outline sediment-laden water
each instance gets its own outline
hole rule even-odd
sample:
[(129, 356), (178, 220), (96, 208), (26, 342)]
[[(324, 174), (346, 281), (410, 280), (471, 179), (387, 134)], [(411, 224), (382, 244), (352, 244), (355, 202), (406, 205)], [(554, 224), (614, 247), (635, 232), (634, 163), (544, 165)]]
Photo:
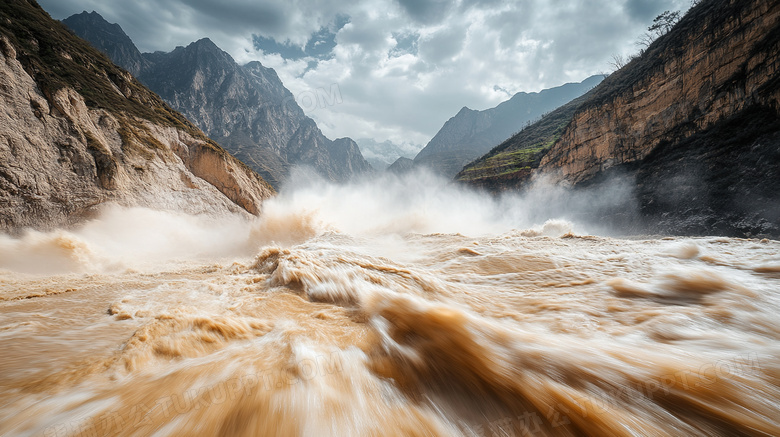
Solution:
[(17, 436), (528, 436), (682, 436), (780, 436), (780, 242), (723, 238), (614, 238), (590, 235), (595, 226), (562, 220), (533, 223), (542, 214), (530, 198), (496, 201), (428, 182), (411, 191), (403, 180), (372, 187), (315, 187), (293, 190), (267, 203), (262, 218), (250, 223), (234, 218), (190, 217), (148, 210), (113, 208), (80, 229), (0, 237), (0, 435)]

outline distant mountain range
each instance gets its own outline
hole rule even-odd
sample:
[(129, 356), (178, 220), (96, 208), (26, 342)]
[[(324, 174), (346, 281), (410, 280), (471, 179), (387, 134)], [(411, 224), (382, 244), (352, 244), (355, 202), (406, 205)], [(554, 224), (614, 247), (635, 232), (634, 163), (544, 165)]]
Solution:
[(422, 146), (410, 143), (397, 144), (390, 141), (378, 142), (369, 138), (356, 139), (363, 155), (373, 168), (380, 171), (386, 169), (394, 162), (401, 157), (412, 159), (422, 148)]
[(306, 116), (290, 91), (286, 89), (273, 69), (264, 67), (258, 61), (239, 66), (229, 54), (223, 51), (207, 38), (192, 43), (186, 47), (177, 47), (171, 52), (141, 53), (119, 25), (109, 23), (96, 12), (82, 12), (62, 21), (77, 34), (105, 53), (118, 65), (126, 69), (225, 148), (260, 174), (276, 188), (280, 185), (293, 165), (311, 166), (327, 179), (339, 182), (373, 171), (355, 142), (349, 138), (341, 138), (333, 141), (325, 137), (312, 119)]
[(433, 138), (414, 158), (414, 166), (426, 166), (447, 177), (454, 177), (465, 165), (484, 154), (520, 130), (530, 122), (580, 96), (600, 83), (605, 78), (600, 75), (590, 77), (579, 83), (571, 83), (533, 93), (520, 92), (495, 107), (484, 110), (474, 110), (464, 107), (453, 117), (449, 119)]

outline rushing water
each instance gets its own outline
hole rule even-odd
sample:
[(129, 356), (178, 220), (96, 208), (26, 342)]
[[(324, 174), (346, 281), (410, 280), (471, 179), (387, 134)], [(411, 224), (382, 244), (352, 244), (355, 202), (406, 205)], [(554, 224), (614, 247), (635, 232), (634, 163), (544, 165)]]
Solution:
[(589, 235), (597, 226), (561, 220), (534, 222), (544, 215), (562, 217), (565, 204), (580, 210), (595, 199), (544, 201), (534, 195), (493, 201), (420, 175), (403, 180), (389, 178), (375, 183), (342, 187), (312, 183), (266, 203), (264, 215), (252, 223), (236, 218), (190, 217), (148, 210), (113, 208), (80, 229), (0, 238), (0, 435), (78, 436), (525, 436), (529, 435), (678, 436), (780, 435), (780, 242), (723, 238), (613, 238)]

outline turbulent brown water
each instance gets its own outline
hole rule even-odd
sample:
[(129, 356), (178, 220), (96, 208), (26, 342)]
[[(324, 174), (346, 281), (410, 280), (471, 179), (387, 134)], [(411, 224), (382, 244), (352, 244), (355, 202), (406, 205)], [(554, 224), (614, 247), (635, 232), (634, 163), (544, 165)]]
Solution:
[(252, 223), (230, 218), (191, 217), (139, 209), (111, 209), (79, 229), (0, 238), (0, 436), (512, 436), (544, 435), (639, 436), (780, 436), (780, 242), (718, 238), (613, 238), (589, 235), (594, 227), (562, 220), (533, 223), (541, 214), (532, 197), (490, 201), (419, 176), (416, 182), (392, 180), (356, 187), (309, 185), (266, 203), (264, 216)]

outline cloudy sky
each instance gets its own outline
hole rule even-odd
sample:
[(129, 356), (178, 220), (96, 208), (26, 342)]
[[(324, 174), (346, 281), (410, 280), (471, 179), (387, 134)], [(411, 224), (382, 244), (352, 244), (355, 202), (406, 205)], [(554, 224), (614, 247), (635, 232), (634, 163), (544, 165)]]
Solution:
[[(662, 10), (686, 10), (691, 0), (372, 0), (348, 2), (331, 0), (41, 0), (38, 2), (57, 20), (82, 11), (96, 11), (110, 22), (119, 23), (142, 52), (169, 50), (207, 36), (241, 63), (257, 60), (276, 70), (287, 88), (299, 97), (299, 102), (330, 139), (344, 136), (424, 145), (463, 105), (477, 110), (492, 107), (519, 91), (532, 92), (570, 82), (578, 82), (594, 74), (609, 72), (611, 55), (635, 53), (634, 41)], [(323, 95), (320, 104), (311, 104), (310, 96)]]

